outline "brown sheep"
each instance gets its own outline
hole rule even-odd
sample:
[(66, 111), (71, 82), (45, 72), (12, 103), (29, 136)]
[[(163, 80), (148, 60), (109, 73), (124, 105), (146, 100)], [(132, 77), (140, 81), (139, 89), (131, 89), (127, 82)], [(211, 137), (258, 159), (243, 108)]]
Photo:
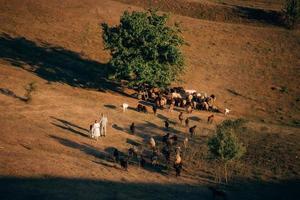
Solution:
[(213, 114), (209, 116), (208, 117), (207, 122), (208, 124), (212, 124), (214, 120), (214, 115)]

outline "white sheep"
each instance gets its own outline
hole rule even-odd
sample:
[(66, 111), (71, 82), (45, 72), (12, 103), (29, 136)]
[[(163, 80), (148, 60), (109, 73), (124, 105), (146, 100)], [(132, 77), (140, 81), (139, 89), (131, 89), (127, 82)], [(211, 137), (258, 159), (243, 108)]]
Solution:
[(172, 98), (182, 98), (182, 97), (179, 93), (175, 92), (174, 92), (172, 93), (171, 94)]
[(188, 145), (188, 137), (185, 137), (185, 139), (183, 141), (184, 148), (186, 149)]
[(177, 153), (175, 159), (175, 164), (180, 164), (181, 162), (181, 157), (179, 153)]
[(185, 90), (185, 93), (188, 94), (192, 94), (198, 92), (195, 90)]
[(149, 143), (151, 147), (151, 148), (155, 148), (156, 144), (154, 138), (152, 136), (149, 141)]
[(227, 115), (228, 115), (231, 110), (227, 108), (225, 108), (225, 110), (224, 114)]
[(127, 110), (129, 106), (127, 103), (124, 103), (122, 104), (123, 112), (127, 111)]

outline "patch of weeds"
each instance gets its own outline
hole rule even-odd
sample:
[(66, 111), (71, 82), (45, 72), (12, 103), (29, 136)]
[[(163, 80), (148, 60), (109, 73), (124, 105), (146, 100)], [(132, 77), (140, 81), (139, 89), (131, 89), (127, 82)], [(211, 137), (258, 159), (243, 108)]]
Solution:
[(24, 97), (25, 97), (25, 101), (26, 103), (30, 103), (32, 100), (32, 92), (36, 91), (37, 87), (37, 86), (35, 82), (31, 82), (24, 87), (24, 88), (26, 91)]

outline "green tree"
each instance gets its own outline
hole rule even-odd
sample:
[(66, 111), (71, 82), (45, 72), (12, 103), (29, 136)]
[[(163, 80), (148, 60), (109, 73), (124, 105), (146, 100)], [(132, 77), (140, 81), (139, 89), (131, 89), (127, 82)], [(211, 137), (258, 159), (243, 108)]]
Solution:
[(236, 120), (234, 121), (230, 120), (226, 120), (221, 123), (221, 124), (217, 126), (216, 133), (216, 134), (211, 137), (208, 141), (208, 144), (209, 150), (214, 157), (215, 158), (219, 161), (224, 164), (224, 170), (226, 183), (228, 178), (227, 173), (227, 165), (230, 161), (239, 159), (246, 151), (246, 148), (239, 141), (236, 135), (236, 133), (242, 129), (240, 128), (244, 122), (240, 120)]
[(177, 80), (179, 74), (183, 69), (184, 59), (179, 47), (184, 44), (184, 40), (180, 35), (180, 30), (178, 24), (176, 23), (171, 27), (166, 25), (168, 18), (167, 14), (159, 15), (154, 11), (147, 12), (138, 12), (134, 11), (130, 13), (125, 11), (121, 17), (119, 26), (110, 27), (105, 23), (102, 24), (104, 44), (106, 49), (110, 50), (111, 56), (110, 64), (113, 77), (118, 80), (124, 79), (129, 81), (129, 85), (134, 85), (147, 84), (151, 86), (163, 88), (167, 86), (173, 81)]
[(285, 22), (288, 28), (294, 28), (298, 21), (299, 21), (300, 17), (300, 0), (286, 0), (283, 11), (284, 16), (285, 20)]

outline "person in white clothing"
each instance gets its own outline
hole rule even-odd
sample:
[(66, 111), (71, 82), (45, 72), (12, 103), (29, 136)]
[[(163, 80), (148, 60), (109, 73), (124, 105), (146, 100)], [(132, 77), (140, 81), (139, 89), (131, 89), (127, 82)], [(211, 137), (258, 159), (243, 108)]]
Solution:
[(93, 123), (92, 132), (92, 138), (96, 139), (97, 141), (98, 139), (98, 138), (100, 135), (100, 123), (96, 122), (98, 121), (96, 119), (94, 125)]
[(108, 120), (106, 116), (105, 117), (103, 113), (101, 114), (100, 125), (100, 136), (104, 136), (105, 138), (107, 131), (107, 126)]

